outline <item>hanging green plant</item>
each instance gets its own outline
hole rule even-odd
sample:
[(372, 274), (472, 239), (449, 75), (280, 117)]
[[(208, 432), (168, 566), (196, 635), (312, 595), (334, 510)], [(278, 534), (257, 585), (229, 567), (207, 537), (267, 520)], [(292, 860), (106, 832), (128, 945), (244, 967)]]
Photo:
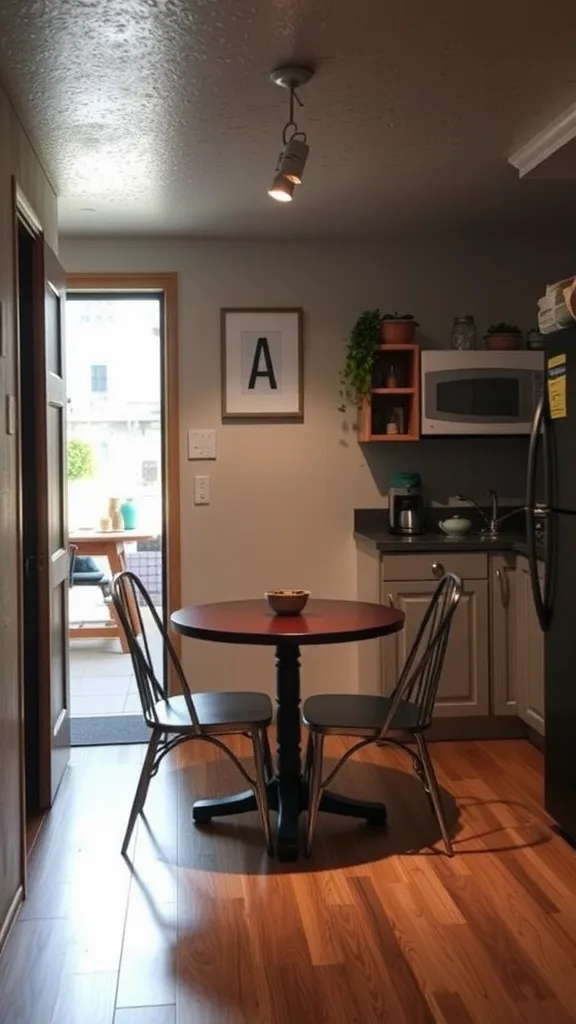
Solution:
[(340, 396), (342, 401), (338, 411), (345, 412), (347, 405), (353, 405), (359, 408), (371, 390), (374, 361), (376, 352), (380, 344), (380, 333), (382, 317), (379, 309), (364, 311), (358, 318), (350, 334), (347, 347), (344, 366), (340, 374)]

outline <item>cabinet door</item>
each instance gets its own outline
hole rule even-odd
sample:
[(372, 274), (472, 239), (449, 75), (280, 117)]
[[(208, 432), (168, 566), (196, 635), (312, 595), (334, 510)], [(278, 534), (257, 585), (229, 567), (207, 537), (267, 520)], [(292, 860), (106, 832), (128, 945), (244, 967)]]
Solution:
[[(435, 711), (435, 716), (452, 717), (489, 714), (488, 634), (488, 585), (486, 580), (469, 580), (464, 582), (464, 592), (455, 615), (439, 688)], [(393, 690), (404, 662), (437, 584), (435, 581), (405, 581), (384, 584), (382, 597), (384, 601), (403, 611), (406, 617), (405, 626), (402, 631), (383, 640), (383, 690), (387, 695)]]
[[(530, 726), (543, 735), (545, 730), (544, 705), (544, 637), (539, 624), (533, 602), (528, 562), (526, 558), (518, 558), (518, 614), (517, 639), (518, 661), (518, 693), (520, 717)], [(538, 571), (541, 587), (544, 569), (542, 564), (538, 562)]]
[(494, 715), (518, 714), (518, 612), (516, 556), (504, 553), (490, 556), (490, 619), (491, 635), (489, 648), (490, 652), (491, 709)]

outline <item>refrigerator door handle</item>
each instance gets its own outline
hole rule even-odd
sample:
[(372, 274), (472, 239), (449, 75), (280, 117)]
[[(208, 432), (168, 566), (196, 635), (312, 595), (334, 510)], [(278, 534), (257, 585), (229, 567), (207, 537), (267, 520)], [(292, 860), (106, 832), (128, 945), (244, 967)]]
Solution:
[(538, 403), (535, 413), (532, 426), (529, 445), (527, 471), (526, 513), (528, 518), (534, 521), (534, 511), (536, 500), (536, 481), (537, 453), (539, 440), (544, 418), (544, 397), (542, 396)]
[(554, 473), (555, 469), (553, 439), (553, 434), (549, 417), (544, 402), (544, 412), (542, 420), (542, 437), (544, 457), (544, 497), (545, 507), (543, 511), (544, 521), (544, 577), (542, 589), (543, 601), (547, 629), (550, 623), (552, 615), (553, 591), (554, 587), (553, 582), (555, 559), (554, 551), (556, 515), (553, 511), (554, 507)]
[[(545, 400), (543, 395), (538, 403), (533, 422), (529, 447), (527, 473), (526, 508), (527, 548), (531, 585), (534, 604), (540, 626), (543, 631), (547, 631), (549, 617), (539, 583), (536, 553), (535, 516), (537, 455), (540, 436), (542, 431), (545, 456), (544, 476), (547, 502), (550, 496), (551, 477), (549, 432), (545, 414)], [(544, 595), (547, 591), (546, 578), (549, 568), (545, 564), (545, 580)]]

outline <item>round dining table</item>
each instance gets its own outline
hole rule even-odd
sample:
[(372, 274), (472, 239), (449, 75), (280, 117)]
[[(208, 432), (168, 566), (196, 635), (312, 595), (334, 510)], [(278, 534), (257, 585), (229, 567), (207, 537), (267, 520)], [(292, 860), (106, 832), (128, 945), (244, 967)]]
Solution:
[[(299, 815), (307, 808), (307, 793), (301, 756), (300, 681), (300, 647), (362, 641), (381, 637), (400, 631), (404, 624), (404, 614), (397, 609), (373, 603), (325, 599), (310, 599), (301, 615), (277, 615), (272, 612), (265, 599), (235, 601), (201, 605), (181, 609), (172, 613), (171, 622), (176, 633), (199, 640), (240, 645), (262, 645), (274, 647), (276, 660), (277, 742), (275, 773), (267, 786), (270, 808), (278, 811), (276, 852), (279, 860), (297, 860), (299, 849)], [(384, 804), (353, 799), (325, 790), (320, 806), (321, 810), (362, 819), (378, 824), (386, 823), (386, 808)], [(256, 810), (256, 800), (252, 790), (225, 798), (195, 801), (192, 815), (197, 824), (209, 823), (212, 818)]]

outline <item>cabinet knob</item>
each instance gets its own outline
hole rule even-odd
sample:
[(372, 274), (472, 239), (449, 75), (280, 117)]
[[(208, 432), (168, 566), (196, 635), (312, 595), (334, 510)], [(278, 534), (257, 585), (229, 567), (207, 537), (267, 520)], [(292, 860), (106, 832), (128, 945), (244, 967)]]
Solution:
[(444, 566), (440, 563), (434, 562), (431, 567), (433, 576), (437, 579), (440, 579), (444, 574)]

